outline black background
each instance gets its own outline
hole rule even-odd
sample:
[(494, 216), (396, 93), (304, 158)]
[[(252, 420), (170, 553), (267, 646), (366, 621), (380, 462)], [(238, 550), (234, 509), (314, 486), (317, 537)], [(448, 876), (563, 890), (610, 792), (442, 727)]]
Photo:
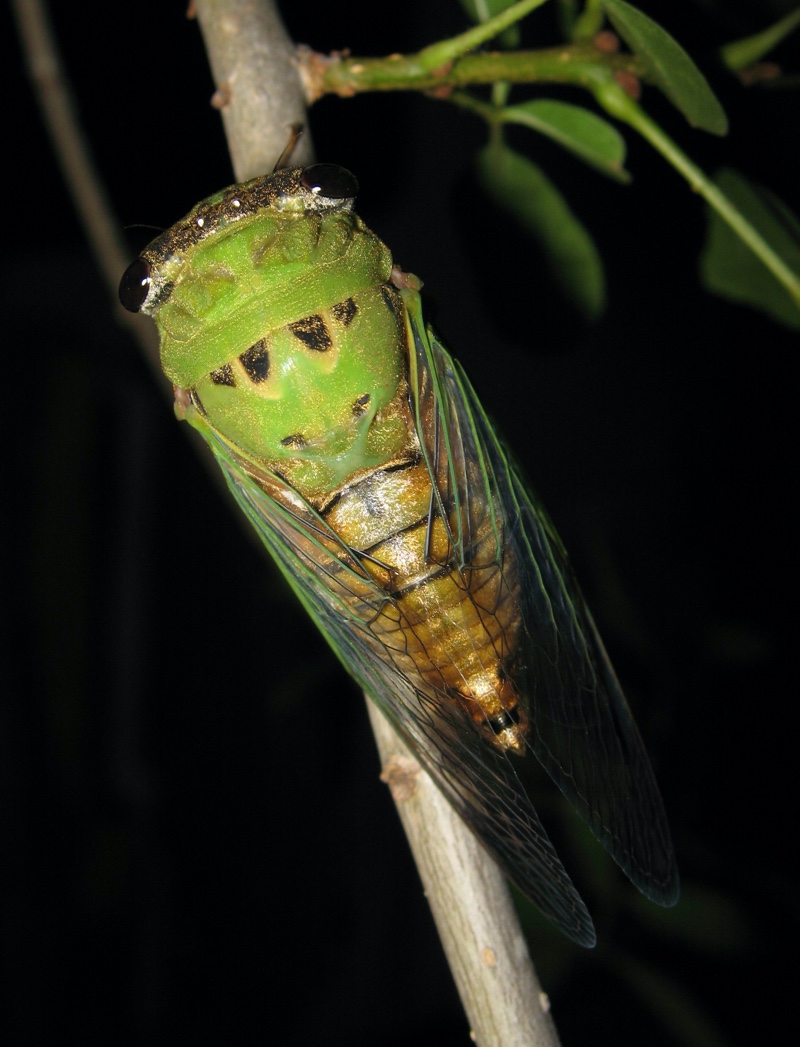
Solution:
[[(120, 1044), (250, 1042), (350, 1044), (467, 1043), (467, 1031), (395, 813), (384, 791), (361, 697), (210, 478), (128, 337), (91, 259), (15, 51), (11, 48), (6, 111), (14, 158), (5, 160), (3, 409), (5, 460), (0, 729), (0, 806), (5, 878), (0, 935), (8, 1044), (43, 1044), (75, 1036)], [(588, 329), (568, 311), (529, 246), (481, 197), (470, 174), (470, 157), (483, 141), (478, 123), (438, 101), (393, 95), (322, 101), (309, 116), (319, 159), (345, 164), (361, 181), (360, 213), (426, 285), (430, 312), (534, 481), (570, 550), (650, 749), (670, 814), (685, 890), (679, 907), (666, 915), (640, 901), (597, 849), (565, 839), (569, 866), (597, 918), (600, 946), (590, 954), (570, 945), (531, 916), (532, 947), (564, 1044), (742, 1044), (757, 1041), (764, 1015), (784, 1012), (799, 917), (790, 849), (796, 817), (796, 559), (797, 333), (701, 292), (695, 273), (704, 227), (702, 205), (663, 161), (629, 136), (633, 186), (616, 186), (530, 135), (517, 142), (548, 170), (592, 232), (608, 265), (609, 308), (601, 324)], [(179, 4), (110, 5), (90, 28), (71, 6), (54, 5), (57, 29), (88, 136), (121, 223), (166, 226), (232, 177), (199, 34)], [(798, 209), (797, 99), (789, 90), (745, 90), (715, 67), (713, 45), (757, 29), (781, 5), (642, 4), (683, 42), (708, 73), (733, 122), (727, 140), (691, 132), (652, 90), (647, 104), (705, 169), (732, 164)], [(376, 17), (374, 4), (285, 5), (291, 36), (324, 52), (349, 47), (354, 55), (410, 51), (463, 27), (457, 4), (406, 3)], [(529, 45), (551, 42), (545, 11), (528, 25)], [(780, 53), (788, 71), (797, 71), (798, 47), (790, 41)], [(131, 229), (131, 258), (151, 234)]]

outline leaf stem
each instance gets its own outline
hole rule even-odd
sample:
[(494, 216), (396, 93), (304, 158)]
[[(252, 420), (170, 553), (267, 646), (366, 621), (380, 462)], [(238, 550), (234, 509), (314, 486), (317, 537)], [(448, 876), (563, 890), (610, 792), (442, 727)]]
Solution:
[(630, 126), (644, 138), (686, 179), (692, 190), (698, 193), (721, 217), (760, 260), (787, 291), (800, 308), (800, 276), (791, 269), (717, 186), (640, 107), (616, 82), (608, 80), (596, 86), (594, 93), (599, 104), (611, 115)]
[(419, 52), (416, 57), (421, 67), (427, 70), (437, 70), (494, 38), (538, 7), (542, 6), (548, 0), (518, 0), (520, 1), (484, 22), (452, 38), (430, 45)]
[(720, 55), (725, 66), (734, 72), (738, 72), (760, 60), (800, 25), (800, 6), (765, 29), (745, 38), (733, 41), (720, 48)]

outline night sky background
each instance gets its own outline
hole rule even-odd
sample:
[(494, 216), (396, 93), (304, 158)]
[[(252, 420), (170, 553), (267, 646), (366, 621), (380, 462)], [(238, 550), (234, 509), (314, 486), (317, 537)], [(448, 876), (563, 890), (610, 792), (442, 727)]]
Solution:
[[(96, 269), (35, 107), (9, 19), (3, 12), (11, 157), (5, 161), (3, 419), (6, 438), (0, 609), (0, 870), (1, 1035), (5, 1044), (38, 1045), (78, 1038), (121, 1045), (191, 1042), (349, 1045), (468, 1044), (467, 1029), (398, 820), (384, 787), (361, 696), (209, 475), (125, 329)], [(628, 134), (632, 186), (613, 184), (533, 134), (513, 137), (551, 175), (592, 233), (607, 264), (609, 306), (601, 322), (589, 327), (569, 310), (530, 243), (483, 200), (470, 169), (484, 130), (472, 117), (425, 97), (387, 95), (323, 101), (309, 115), (319, 159), (349, 166), (361, 181), (360, 213), (405, 267), (424, 277), (428, 311), (529, 474), (564, 538), (651, 753), (671, 820), (684, 888), (678, 908), (663, 913), (640, 898), (598, 846), (586, 842), (549, 788), (534, 798), (596, 920), (600, 945), (590, 953), (570, 944), (524, 907), (532, 948), (564, 1045), (741, 1045), (760, 1041), (763, 1021), (788, 1021), (799, 920), (793, 836), (797, 821), (797, 332), (704, 293), (695, 274), (705, 226), (702, 203), (658, 156)], [(198, 28), (178, 3), (112, 4), (90, 30), (72, 5), (51, 5), (87, 134), (121, 225), (166, 227), (232, 177)], [(798, 96), (787, 89), (745, 89), (715, 65), (714, 46), (757, 29), (792, 5), (745, 2), (647, 2), (641, 5), (673, 32), (706, 71), (732, 122), (726, 140), (691, 131), (652, 89), (644, 96), (650, 110), (706, 171), (732, 165), (799, 211)], [(333, 5), (285, 5), (290, 34), (318, 50), (374, 55), (412, 50), (464, 28), (458, 4), (410, 1), (387, 10), (360, 1)], [(555, 43), (547, 11), (528, 23), (528, 46)], [(800, 72), (798, 37), (777, 52), (788, 74)], [(131, 259), (153, 233), (130, 228)]]

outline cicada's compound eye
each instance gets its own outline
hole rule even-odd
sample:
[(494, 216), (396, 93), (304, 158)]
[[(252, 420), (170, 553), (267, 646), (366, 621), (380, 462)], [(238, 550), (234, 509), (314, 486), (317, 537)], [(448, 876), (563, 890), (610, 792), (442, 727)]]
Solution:
[(309, 166), (304, 169), (301, 176), (301, 182), (312, 194), (334, 200), (354, 199), (357, 195), (359, 187), (355, 176), (348, 170), (338, 165), (321, 163)]
[(125, 309), (133, 313), (139, 312), (149, 292), (151, 284), (151, 269), (150, 264), (139, 257), (128, 266), (121, 280), (118, 293), (120, 302)]

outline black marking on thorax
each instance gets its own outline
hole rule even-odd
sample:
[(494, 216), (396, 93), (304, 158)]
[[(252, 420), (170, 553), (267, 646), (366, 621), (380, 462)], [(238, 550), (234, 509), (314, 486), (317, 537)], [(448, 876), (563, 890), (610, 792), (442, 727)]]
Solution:
[(266, 339), (261, 339), (240, 355), (239, 359), (251, 381), (255, 384), (260, 384), (268, 379), (270, 366), (269, 353), (266, 346)]
[(347, 327), (351, 324), (357, 313), (358, 309), (357, 305), (353, 297), (349, 298), (336, 304), (331, 307), (331, 312), (335, 320)]
[(221, 367), (211, 372), (209, 376), (213, 384), (234, 387), (236, 386), (235, 378), (230, 364), (226, 364)]
[(381, 294), (386, 305), (390, 312), (397, 318), (400, 316), (402, 307), (401, 299), (397, 290), (390, 284), (382, 284), (380, 288)]
[(325, 352), (330, 350), (333, 344), (331, 336), (324, 318), (319, 314), (314, 314), (287, 325), (290, 331), (311, 350), (319, 352)]

